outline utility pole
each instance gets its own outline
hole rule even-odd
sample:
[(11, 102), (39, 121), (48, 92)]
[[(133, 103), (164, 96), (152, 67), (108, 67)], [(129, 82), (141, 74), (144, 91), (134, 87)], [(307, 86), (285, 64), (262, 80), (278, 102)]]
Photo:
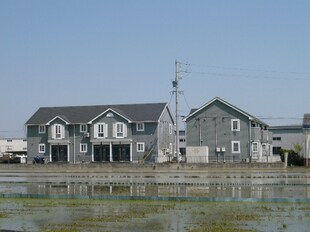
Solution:
[(179, 92), (178, 88), (179, 78), (179, 69), (178, 71), (179, 65), (179, 63), (176, 59), (175, 61), (175, 81), (173, 81), (173, 87), (175, 88), (174, 93), (175, 91), (175, 121), (176, 119), (175, 126), (175, 131), (176, 129), (175, 138), (175, 144), (176, 154), (177, 162), (179, 162), (179, 126), (178, 122), (179, 116), (178, 111), (178, 96)]

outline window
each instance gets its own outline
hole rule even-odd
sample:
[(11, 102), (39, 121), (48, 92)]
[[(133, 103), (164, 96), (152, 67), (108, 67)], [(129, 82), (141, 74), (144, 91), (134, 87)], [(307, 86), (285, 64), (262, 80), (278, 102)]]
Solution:
[(98, 138), (103, 138), (107, 137), (107, 125), (104, 123), (99, 123), (95, 125), (95, 131), (96, 129), (95, 136)]
[(240, 153), (240, 141), (232, 141), (232, 153)]
[(117, 138), (121, 138), (124, 137), (124, 124), (122, 123), (116, 123), (116, 136)]
[(40, 154), (45, 153), (45, 144), (39, 144), (39, 152)]
[(144, 152), (145, 150), (145, 144), (143, 142), (139, 142), (138, 144), (137, 142), (137, 152)]
[(83, 143), (81, 143), (80, 146), (80, 152), (82, 153), (86, 153), (87, 151), (87, 144)]
[(128, 137), (127, 136), (127, 126), (123, 123), (117, 123), (113, 124), (113, 137), (120, 138)]
[(172, 124), (169, 124), (169, 134), (172, 134)]
[(41, 134), (45, 133), (46, 128), (45, 125), (39, 125), (38, 130), (39, 134)]
[(136, 130), (139, 131), (144, 131), (144, 123), (137, 123), (136, 126)]
[(62, 125), (55, 125), (55, 138), (57, 139), (61, 139), (63, 137), (62, 134)]
[(234, 131), (240, 131), (240, 120), (238, 119), (232, 119), (231, 122), (231, 130)]
[(87, 124), (81, 124), (80, 127), (80, 132), (87, 132)]
[(64, 126), (60, 124), (55, 124), (54, 126), (53, 124), (52, 133), (52, 138), (55, 139), (63, 139), (65, 136), (64, 137), (65, 133)]
[(274, 154), (279, 155), (280, 154), (281, 148), (282, 147), (273, 147), (273, 154), (276, 155)]
[(273, 141), (281, 141), (281, 137), (273, 137)]
[(253, 142), (252, 145), (252, 152), (258, 152), (258, 142)]

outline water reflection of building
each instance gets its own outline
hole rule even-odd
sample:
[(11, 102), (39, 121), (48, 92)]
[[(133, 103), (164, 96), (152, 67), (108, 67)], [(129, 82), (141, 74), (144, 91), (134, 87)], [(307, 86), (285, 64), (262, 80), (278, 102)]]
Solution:
[(273, 198), (310, 198), (310, 190), (308, 186), (295, 187), (283, 185), (284, 186), (279, 185), (273, 186), (254, 184), (255, 185), (226, 185), (220, 184), (209, 186), (172, 185), (137, 185), (123, 186), (119, 185), (115, 186), (103, 185), (69, 185), (50, 184), (46, 185), (40, 185), (29, 187), (27, 193), (51, 195), (70, 195), (93, 196), (125, 196), (160, 197), (200, 197), (207, 198), (205, 197), (215, 198), (255, 198), (259, 199), (266, 198), (272, 199)]

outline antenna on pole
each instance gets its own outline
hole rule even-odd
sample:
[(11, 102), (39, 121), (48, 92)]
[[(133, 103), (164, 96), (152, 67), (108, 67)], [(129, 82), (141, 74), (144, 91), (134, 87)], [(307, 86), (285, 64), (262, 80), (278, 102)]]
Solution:
[(175, 136), (175, 147), (177, 162), (179, 162), (179, 125), (178, 121), (179, 117), (178, 110), (179, 112), (178, 100), (178, 96), (179, 92), (178, 87), (180, 77), (179, 76), (179, 64), (180, 64), (176, 59), (175, 61), (175, 80), (171, 83), (173, 83), (173, 87), (175, 90), (174, 89), (175, 95), (175, 131), (176, 129)]

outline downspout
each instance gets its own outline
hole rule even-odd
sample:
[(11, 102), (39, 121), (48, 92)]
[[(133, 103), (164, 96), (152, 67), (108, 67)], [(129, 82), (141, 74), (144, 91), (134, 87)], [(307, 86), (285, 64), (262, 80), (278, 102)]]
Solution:
[(76, 163), (75, 158), (76, 154), (74, 153), (76, 153), (75, 148), (75, 138), (76, 140), (75, 133), (75, 125), (73, 125), (74, 127), (73, 143), (73, 163), (75, 164)]
[(200, 118), (198, 118), (199, 130), (199, 146), (201, 146), (201, 142), (202, 138), (201, 133), (201, 129)]
[[(160, 146), (161, 140), (160, 142), (159, 132), (160, 128), (162, 125), (160, 120), (159, 118), (157, 125), (157, 146), (156, 144), (157, 148), (157, 152), (156, 150), (157, 156), (157, 163), (159, 163), (159, 158), (160, 154), (159, 153), (163, 151), (161, 149), (160, 151)], [(169, 143), (170, 141), (170, 135), (169, 137)], [(156, 164), (156, 160), (155, 158), (155, 162)], [(163, 158), (163, 155), (162, 156)]]
[(250, 157), (249, 158), (249, 162), (253, 161), (252, 160), (252, 155), (251, 142), (252, 138), (251, 129), (251, 119), (249, 122), (249, 153)]

